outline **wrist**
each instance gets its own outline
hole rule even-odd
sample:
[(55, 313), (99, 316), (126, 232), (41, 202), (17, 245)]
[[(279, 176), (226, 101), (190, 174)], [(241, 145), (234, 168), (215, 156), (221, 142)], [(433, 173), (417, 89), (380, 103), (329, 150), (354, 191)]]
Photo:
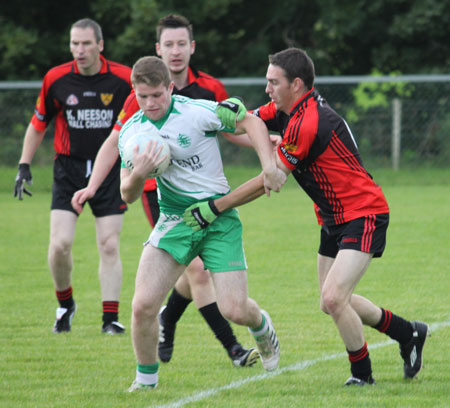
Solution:
[(217, 216), (219, 216), (221, 212), (219, 210), (216, 206), (214, 200), (212, 199), (211, 198), (208, 202), (208, 204), (212, 212)]
[(273, 163), (264, 167), (263, 172), (266, 176), (270, 176), (276, 174), (277, 170), (277, 167), (275, 163)]

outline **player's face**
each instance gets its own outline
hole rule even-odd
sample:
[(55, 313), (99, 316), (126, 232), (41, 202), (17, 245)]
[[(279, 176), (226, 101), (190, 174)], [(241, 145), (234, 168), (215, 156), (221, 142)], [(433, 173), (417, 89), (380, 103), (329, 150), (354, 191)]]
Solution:
[(292, 106), (296, 100), (296, 96), (291, 82), (286, 78), (284, 70), (280, 67), (275, 65), (269, 64), (266, 76), (267, 84), (265, 91), (268, 94), (278, 110), (282, 111), (288, 114)]
[(103, 40), (97, 42), (93, 29), (89, 27), (87, 28), (80, 28), (76, 27), (71, 30), (70, 37), (70, 50), (77, 64), (79, 70), (82, 75), (93, 75), (99, 72), (101, 65), (101, 61), (99, 57), (100, 54), (103, 50)]
[(144, 83), (136, 83), (134, 87), (136, 98), (140, 108), (149, 119), (156, 121), (162, 118), (167, 112), (171, 103), (171, 96), (173, 88), (173, 83), (171, 83), (167, 89), (163, 83), (155, 87), (154, 86), (150, 86)]
[(187, 28), (167, 28), (162, 31), (160, 38), (160, 42), (155, 44), (157, 53), (167, 65), (172, 74), (179, 74), (188, 69), (190, 59), (195, 50), (195, 41), (191, 41), (189, 37), (189, 32)]

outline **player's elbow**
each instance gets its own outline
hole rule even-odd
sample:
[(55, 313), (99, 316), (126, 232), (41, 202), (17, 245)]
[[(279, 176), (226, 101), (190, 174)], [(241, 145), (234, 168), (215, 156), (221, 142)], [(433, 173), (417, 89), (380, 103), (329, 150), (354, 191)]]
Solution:
[(121, 189), (121, 197), (124, 202), (128, 204), (130, 204), (134, 202), (138, 197), (138, 195), (132, 193), (132, 192), (125, 190)]

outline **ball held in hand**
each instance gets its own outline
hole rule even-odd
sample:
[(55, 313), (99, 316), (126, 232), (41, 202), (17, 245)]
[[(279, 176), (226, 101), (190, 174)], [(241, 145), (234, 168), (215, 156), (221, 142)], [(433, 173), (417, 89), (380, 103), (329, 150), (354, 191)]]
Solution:
[(133, 162), (134, 154), (134, 150), (136, 146), (140, 147), (138, 153), (141, 154), (145, 151), (150, 141), (157, 141), (156, 152), (162, 147), (162, 150), (159, 157), (166, 156), (163, 162), (151, 171), (147, 177), (152, 178), (159, 176), (166, 170), (170, 163), (171, 158), (169, 145), (157, 132), (139, 132), (132, 136), (125, 144), (122, 153), (122, 159), (129, 170), (133, 170), (134, 166)]

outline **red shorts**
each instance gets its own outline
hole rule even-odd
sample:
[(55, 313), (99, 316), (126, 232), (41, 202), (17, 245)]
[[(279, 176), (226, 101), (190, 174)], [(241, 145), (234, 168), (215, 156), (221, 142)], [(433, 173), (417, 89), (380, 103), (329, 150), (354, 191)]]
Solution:
[(389, 222), (389, 213), (384, 214), (370, 215), (352, 220), (348, 222), (330, 227), (322, 226), (320, 246), (318, 251), (320, 255), (335, 258), (339, 250), (346, 249), (351, 249), (368, 253), (373, 253), (375, 257), (381, 257), (385, 248), (386, 242), (386, 234)]

